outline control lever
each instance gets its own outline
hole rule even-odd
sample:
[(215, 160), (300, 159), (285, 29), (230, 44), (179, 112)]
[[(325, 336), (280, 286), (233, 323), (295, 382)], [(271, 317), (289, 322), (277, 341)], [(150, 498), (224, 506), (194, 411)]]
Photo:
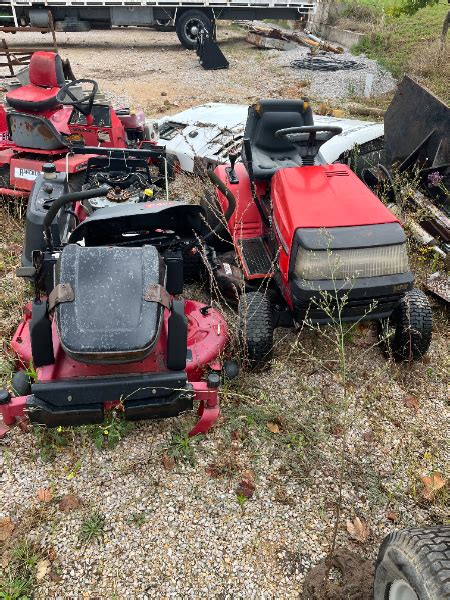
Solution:
[(230, 161), (230, 167), (226, 167), (226, 173), (230, 184), (238, 184), (239, 180), (237, 175), (235, 171), (235, 164), (240, 154), (238, 153), (229, 153), (228, 157)]

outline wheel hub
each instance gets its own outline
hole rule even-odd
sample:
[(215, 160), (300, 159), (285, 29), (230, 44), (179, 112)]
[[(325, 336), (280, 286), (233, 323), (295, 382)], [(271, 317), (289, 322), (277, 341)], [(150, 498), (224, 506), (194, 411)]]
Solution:
[(391, 585), (389, 591), (389, 600), (419, 600), (418, 596), (413, 589), (405, 580), (401, 579), (395, 579)]

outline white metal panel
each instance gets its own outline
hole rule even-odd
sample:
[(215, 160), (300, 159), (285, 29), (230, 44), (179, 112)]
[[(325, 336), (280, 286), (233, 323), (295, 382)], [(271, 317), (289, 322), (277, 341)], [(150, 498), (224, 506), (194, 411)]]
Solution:
[[(166, 7), (189, 6), (211, 6), (234, 7), (270, 7), (291, 7), (296, 8), (301, 12), (309, 13), (315, 10), (316, 2), (305, 2), (297, 0), (173, 0), (124, 0), (120, 1), (110, 0), (47, 0), (46, 6), (107, 6), (157, 6)], [(42, 6), (42, 0), (11, 0), (11, 4), (0, 3), (0, 6), (7, 6), (10, 8), (16, 6)]]

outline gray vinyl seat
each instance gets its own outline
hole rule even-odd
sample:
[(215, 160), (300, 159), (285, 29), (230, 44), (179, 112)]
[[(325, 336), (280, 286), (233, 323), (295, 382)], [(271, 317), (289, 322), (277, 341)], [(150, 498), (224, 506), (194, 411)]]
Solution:
[[(302, 160), (298, 147), (285, 138), (275, 138), (275, 132), (280, 129), (310, 125), (314, 125), (312, 110), (307, 101), (299, 100), (276, 100), (270, 99), (260, 101), (253, 105), (249, 109), (244, 138), (249, 139), (252, 153), (252, 166), (254, 178), (258, 180), (269, 180), (279, 168), (302, 166)], [(242, 155), (244, 164), (249, 168), (244, 149)]]

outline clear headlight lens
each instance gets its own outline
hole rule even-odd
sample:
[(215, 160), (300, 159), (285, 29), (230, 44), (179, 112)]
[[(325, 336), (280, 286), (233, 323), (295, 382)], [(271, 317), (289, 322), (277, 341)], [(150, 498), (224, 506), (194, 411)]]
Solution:
[(299, 278), (307, 280), (344, 280), (348, 279), (383, 276), (409, 272), (409, 263), (407, 253), (406, 244), (394, 245), (366, 248), (334, 250), (314, 251), (306, 250), (300, 247), (298, 253), (295, 264), (295, 275)]

